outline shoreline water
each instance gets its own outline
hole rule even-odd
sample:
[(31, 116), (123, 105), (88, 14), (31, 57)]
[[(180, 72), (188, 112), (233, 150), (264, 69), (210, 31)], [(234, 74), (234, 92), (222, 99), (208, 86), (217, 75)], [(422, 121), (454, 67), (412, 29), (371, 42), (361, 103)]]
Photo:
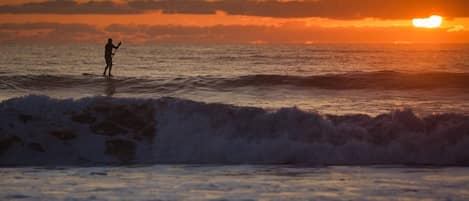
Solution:
[(204, 166), (182, 165), (157, 165), (140, 167), (100, 167), (55, 169), (33, 168), (18, 168), (8, 169), (0, 168), (0, 188), (0, 198), (8, 200), (35, 200), (39, 199), (56, 200), (215, 200), (346, 200), (463, 200), (469, 198), (469, 193), (463, 190), (468, 188), (467, 168), (423, 168), (401, 167), (319, 167), (263, 166)]

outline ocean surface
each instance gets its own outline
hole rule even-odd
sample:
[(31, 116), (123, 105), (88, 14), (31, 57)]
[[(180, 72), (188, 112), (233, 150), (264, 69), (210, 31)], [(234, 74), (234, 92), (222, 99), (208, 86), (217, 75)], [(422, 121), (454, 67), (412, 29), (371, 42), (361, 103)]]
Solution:
[(410, 108), (422, 114), (443, 113), (451, 112), (468, 114), (469, 108), (469, 58), (469, 45), (326, 45), (278, 46), (260, 45), (241, 46), (229, 45), (199, 46), (136, 46), (124, 44), (114, 57), (113, 79), (104, 79), (100, 76), (104, 69), (103, 46), (91, 45), (19, 46), (3, 45), (0, 49), (0, 99), (4, 100), (10, 98), (30, 94), (39, 94), (59, 98), (79, 98), (100, 95), (104, 96), (141, 98), (176, 97), (204, 102), (213, 102), (265, 108), (297, 107), (303, 110), (332, 114), (353, 114), (357, 113), (375, 115), (403, 108)]
[(160, 165), (159, 166), (121, 167), (46, 168), (6, 168), (0, 169), (0, 188), (0, 197), (4, 200), (46, 200), (50, 201), (75, 200), (87, 200), (91, 201), (100, 200), (143, 200), (147, 201), (160, 200), (168, 201), (179, 200), (199, 201), (204, 200), (231, 200), (240, 201), (263, 200), (283, 201), (300, 200), (381, 200), (385, 201), (392, 200), (467, 200), (469, 196), (469, 171), (465, 168), (432, 168), (386, 167), (382, 166), (368, 167), (302, 167), (280, 166), (219, 166)]
[(101, 76), (104, 69), (104, 45), (1, 45), (0, 53), (0, 200), (468, 200), (469, 148), (469, 45), (443, 44), (386, 45), (382, 44), (276, 45), (202, 45), (143, 46), (124, 44), (114, 56), (113, 78)]

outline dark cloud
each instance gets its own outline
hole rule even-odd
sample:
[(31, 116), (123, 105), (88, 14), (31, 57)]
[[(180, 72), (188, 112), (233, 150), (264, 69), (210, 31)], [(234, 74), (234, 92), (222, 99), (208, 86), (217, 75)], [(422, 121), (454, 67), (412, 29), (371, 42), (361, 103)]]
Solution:
[(20, 5), (8, 5), (0, 6), (0, 13), (21, 14), (32, 14), (30, 13), (39, 14), (134, 14), (142, 12), (142, 10), (138, 10), (131, 8), (126, 4), (117, 4), (110, 1), (91, 1), (84, 3), (78, 3), (72, 0), (49, 0), (51, 1), (27, 3)]
[(277, 1), (273, 0), (267, 1), (239, 0), (221, 0), (217, 1), (189, 0), (146, 0), (128, 2), (131, 7), (139, 9), (154, 9), (161, 10), (165, 13), (173, 14), (178, 13), (197, 14), (201, 13), (206, 14), (214, 13), (218, 10), (234, 15), (258, 16), (288, 18), (318, 17), (340, 19), (358, 19), (370, 17), (385, 19), (398, 19), (411, 18), (417, 15), (422, 16), (427, 16), (434, 13), (441, 13), (448, 17), (463, 17), (469, 15), (469, 3), (465, 0), (388, 0), (384, 1), (370, 0), (315, 0), (293, 1)]
[(266, 0), (262, 1), (250, 0), (219, 0), (215, 1), (197, 0), (137, 0), (119, 4), (108, 1), (90, 1), (86, 3), (78, 3), (71, 0), (51, 0), (46, 2), (34, 3), (29, 3), (17, 6), (0, 6), (0, 13), (13, 13), (17, 14), (30, 13), (78, 14), (134, 14), (157, 10), (167, 14), (213, 14), (217, 11), (223, 11), (231, 15), (262, 16), (266, 17), (289, 18), (317, 17), (339, 19), (358, 19), (370, 17), (384, 19), (406, 19), (418, 16), (428, 16), (432, 14), (439, 14), (448, 17), (469, 17), (469, 2), (466, 0), (388, 0), (384, 1), (370, 0), (318, 0), (286, 1)]

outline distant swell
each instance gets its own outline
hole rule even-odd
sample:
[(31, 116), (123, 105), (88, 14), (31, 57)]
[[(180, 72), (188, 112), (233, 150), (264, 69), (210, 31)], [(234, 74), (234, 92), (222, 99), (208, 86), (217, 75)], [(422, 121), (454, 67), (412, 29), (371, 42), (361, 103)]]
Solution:
[(310, 76), (266, 75), (251, 75), (236, 77), (224, 77), (202, 76), (172, 78), (130, 77), (118, 76), (112, 79), (107, 79), (100, 76), (87, 74), (74, 76), (70, 75), (0, 75), (0, 89), (21, 90), (47, 90), (77, 88), (80, 89), (93, 89), (111, 86), (122, 92), (129, 93), (145, 93), (172, 92), (184, 89), (190, 89), (205, 88), (215, 90), (222, 90), (243, 87), (274, 87), (289, 86), (294, 89), (306, 89), (311, 88), (337, 90), (362, 89), (377, 90), (403, 90), (422, 89), (426, 90), (439, 89), (448, 89), (467, 90), (469, 83), (469, 73), (444, 73), (440, 72), (426, 73), (402, 73), (390, 71), (380, 71), (376, 72), (339, 74), (333, 74)]
[(173, 98), (149, 99), (123, 99), (98, 97), (75, 100), (58, 100), (43, 96), (30, 96), (3, 101), (0, 105), (0, 165), (71, 165), (192, 163), (203, 164), (288, 164), (333, 165), (409, 164), (426, 165), (469, 165), (469, 116), (454, 114), (441, 114), (422, 117), (418, 117), (410, 110), (397, 111), (373, 117), (362, 115), (333, 116), (306, 112), (293, 108), (286, 108), (275, 111), (267, 111), (263, 109), (250, 107), (239, 107), (221, 104), (209, 104)]
[(355, 89), (398, 89), (402, 90), (413, 89), (425, 89), (448, 88), (467, 88), (469, 85), (469, 73), (441, 73), (437, 72), (429, 73), (418, 73), (413, 74), (407, 73), (402, 73), (390, 71), (382, 71), (378, 72), (360, 73), (338, 74), (334, 74), (302, 77), (298, 76), (268, 75), (263, 75), (245, 76), (225, 82), (230, 85), (235, 86), (260, 86), (283, 85), (288, 85), (300, 87), (307, 87), (325, 89), (334, 89), (338, 90)]

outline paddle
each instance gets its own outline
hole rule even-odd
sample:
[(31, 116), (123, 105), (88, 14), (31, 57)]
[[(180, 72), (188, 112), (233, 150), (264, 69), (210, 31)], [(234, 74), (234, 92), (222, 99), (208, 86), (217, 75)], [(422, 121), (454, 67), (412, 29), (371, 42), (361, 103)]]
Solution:
[(121, 42), (120, 41), (116, 49), (112, 54), (111, 57), (113, 57), (117, 52), (117, 51), (121, 45), (123, 43)]

